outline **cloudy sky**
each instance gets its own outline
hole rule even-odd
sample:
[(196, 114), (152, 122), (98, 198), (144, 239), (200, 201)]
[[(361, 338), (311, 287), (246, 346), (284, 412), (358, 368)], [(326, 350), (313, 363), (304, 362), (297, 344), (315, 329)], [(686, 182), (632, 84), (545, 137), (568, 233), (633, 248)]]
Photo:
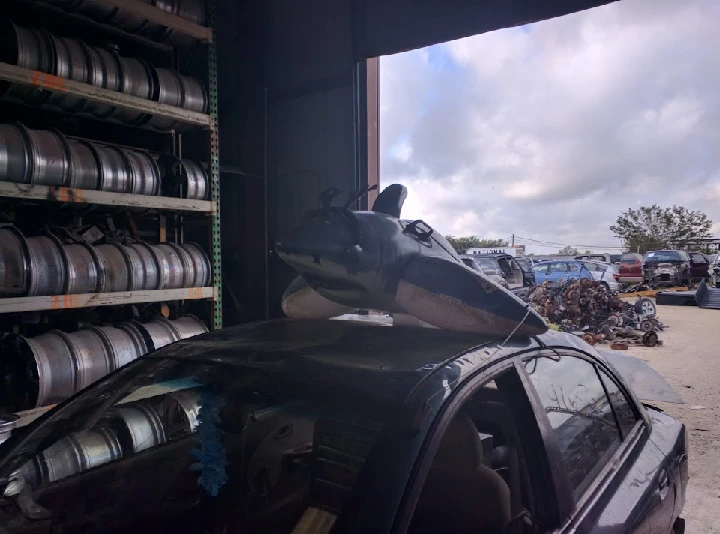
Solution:
[[(381, 184), (400, 182), (410, 189), (402, 216), (423, 219), (444, 234), (501, 238), (515, 234), (525, 239), (575, 245), (600, 251), (620, 244), (608, 228), (624, 209), (657, 203), (703, 210), (714, 222), (713, 233), (720, 238), (720, 30), (720, 0), (623, 0), (610, 5), (527, 26), (493, 32), (406, 53), (381, 58)], [(528, 247), (535, 253), (553, 253), (560, 247)]]

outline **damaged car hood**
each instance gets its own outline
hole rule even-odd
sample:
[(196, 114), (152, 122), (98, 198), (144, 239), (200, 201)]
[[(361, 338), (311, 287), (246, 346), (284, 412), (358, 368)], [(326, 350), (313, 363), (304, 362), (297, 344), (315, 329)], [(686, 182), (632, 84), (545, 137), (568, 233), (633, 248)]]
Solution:
[(685, 403), (673, 388), (661, 375), (642, 359), (610, 350), (598, 350), (606, 360), (618, 373), (631, 389), (638, 399), (648, 402), (663, 402), (680, 404)]

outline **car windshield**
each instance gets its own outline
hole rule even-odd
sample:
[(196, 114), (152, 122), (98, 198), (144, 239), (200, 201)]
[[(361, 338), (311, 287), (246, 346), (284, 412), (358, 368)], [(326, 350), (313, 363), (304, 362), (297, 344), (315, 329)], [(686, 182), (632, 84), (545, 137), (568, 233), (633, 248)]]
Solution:
[(477, 257), (479, 258), (474, 258), (476, 262), (480, 267), (481, 269), (491, 271), (500, 271), (501, 269), (499, 264), (497, 260), (493, 258), (481, 257)]
[(667, 262), (684, 261), (684, 259), (680, 253), (676, 251), (655, 251), (651, 252), (648, 252), (644, 260), (646, 263), (653, 262)]
[[(0, 472), (3, 480), (20, 475), (58, 523), (81, 520), (73, 515), (91, 512), (68, 507), (69, 502), (81, 503), (118, 528), (118, 532), (145, 530), (147, 525), (200, 532), (190, 525), (233, 524), (238, 531), (290, 533), (309, 516), (320, 512), (331, 525), (342, 509), (366, 458), (394, 408), (374, 398), (355, 398), (347, 392), (286, 377), (276, 369), (282, 365), (283, 353), (257, 353), (257, 370), (229, 364), (149, 358), (119, 372), (125, 376), (101, 383), (56, 412), (23, 439)], [(201, 504), (222, 489), (211, 508)]]

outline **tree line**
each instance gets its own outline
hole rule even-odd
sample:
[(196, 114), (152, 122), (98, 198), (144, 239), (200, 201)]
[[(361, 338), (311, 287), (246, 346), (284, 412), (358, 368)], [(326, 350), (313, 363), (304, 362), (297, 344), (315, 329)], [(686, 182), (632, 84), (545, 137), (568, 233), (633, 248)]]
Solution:
[[(622, 213), (610, 229), (621, 242), (625, 250), (644, 254), (650, 250), (677, 249), (703, 250), (702, 240), (711, 238), (712, 221), (702, 211), (693, 211), (681, 206), (662, 207), (654, 203), (652, 206), (629, 209)], [(489, 248), (510, 246), (506, 240), (482, 238), (475, 236), (460, 237), (445, 236), (459, 254), (464, 254), (469, 248)], [(559, 255), (579, 255), (579, 250), (569, 245), (558, 251)]]

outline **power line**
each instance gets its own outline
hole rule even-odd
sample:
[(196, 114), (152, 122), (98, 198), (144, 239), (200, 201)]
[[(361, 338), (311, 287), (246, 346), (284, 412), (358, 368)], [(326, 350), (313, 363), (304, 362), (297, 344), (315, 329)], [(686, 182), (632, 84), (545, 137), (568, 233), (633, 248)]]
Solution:
[(571, 244), (560, 243), (524, 237), (515, 235), (516, 242), (518, 240), (528, 242), (525, 244), (531, 244), (537, 246), (551, 247), (550, 248), (559, 246), (564, 247), (569, 246), (574, 248), (597, 249), (614, 249), (623, 250), (624, 247), (615, 245), (613, 246), (605, 245), (601, 246), (597, 245)]

